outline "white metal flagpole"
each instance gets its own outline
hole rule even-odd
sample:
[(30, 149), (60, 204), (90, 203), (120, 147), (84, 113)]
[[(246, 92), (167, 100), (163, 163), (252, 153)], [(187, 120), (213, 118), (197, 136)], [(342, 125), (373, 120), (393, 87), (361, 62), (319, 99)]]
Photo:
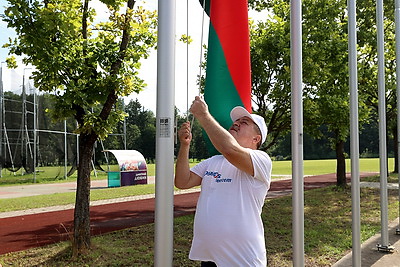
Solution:
[[(396, 46), (395, 44), (396, 50), (396, 83), (397, 105), (397, 143), (398, 150), (397, 152), (398, 162), (398, 166), (400, 166), (400, 111), (400, 64), (400, 9), (400, 0), (395, 0), (395, 36)], [(400, 234), (400, 189), (398, 193), (399, 195), (399, 224), (397, 228), (396, 229), (396, 234)], [(398, 177), (399, 189), (400, 187), (400, 171), (398, 171)]]
[(383, 9), (383, 0), (378, 0), (376, 6), (377, 36), (378, 67), (378, 102), (379, 124), (379, 147), (380, 169), (380, 196), (381, 218), (381, 244), (377, 244), (378, 250), (385, 251), (391, 250), (390, 247), (388, 235), (388, 203), (387, 180), (387, 175), (388, 171), (387, 164), (386, 131), (386, 108), (385, 75), (384, 41), (384, 32)]
[(301, 0), (292, 0), (291, 3), (291, 53), (291, 88), (292, 96), (291, 105), (292, 141), (292, 191), (293, 221), (292, 225), (293, 233), (293, 266), (297, 267), (304, 266), (304, 188), (303, 165), (303, 119), (302, 86), (302, 23)]
[[(0, 62), (0, 157), (3, 157), (3, 153), (2, 149), (3, 145), (3, 108), (3, 95), (4, 97), (3, 88), (3, 74), (2, 76), (3, 70), (3, 65), (2, 67), (3, 62)], [(2, 164), (0, 164), (0, 177), (4, 177), (2, 175)]]
[(359, 159), (359, 132), (358, 109), (358, 87), (357, 64), (357, 45), (356, 22), (356, 0), (348, 0), (348, 15), (349, 19), (348, 26), (349, 37), (348, 42), (349, 53), (348, 57), (349, 63), (349, 76), (350, 98), (350, 133), (351, 165), (351, 176), (352, 222), (352, 267), (361, 267), (361, 262), (360, 219), (360, 182)]
[(157, 73), (157, 97), (156, 126), (156, 178), (155, 187), (156, 202), (155, 215), (155, 247), (154, 266), (159, 267), (165, 267), (172, 266), (173, 262), (173, 203), (174, 151), (174, 126), (175, 72), (175, 27), (176, 5), (175, 0), (158, 0), (158, 30)]

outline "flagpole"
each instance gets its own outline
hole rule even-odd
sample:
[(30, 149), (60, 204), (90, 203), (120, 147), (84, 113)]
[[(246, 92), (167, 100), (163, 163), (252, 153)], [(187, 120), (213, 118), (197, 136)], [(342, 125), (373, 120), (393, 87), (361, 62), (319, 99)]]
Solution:
[(297, 267), (304, 266), (304, 188), (303, 165), (303, 114), (302, 91), (302, 23), (301, 0), (291, 0), (291, 23), (290, 27), (291, 43), (291, 89), (292, 93), (291, 108), (292, 112), (291, 116), (292, 126), (292, 187), (293, 192), (292, 196), (293, 216), (293, 221), (292, 225), (293, 233), (293, 266)]
[[(398, 169), (400, 166), (400, 111), (400, 64), (400, 9), (400, 0), (395, 0), (395, 40), (396, 46), (395, 44), (396, 50), (396, 83), (397, 105), (397, 142), (398, 152), (397, 150), (398, 164)], [(397, 228), (396, 229), (396, 234), (400, 234), (400, 189), (398, 193), (399, 207), (399, 223)], [(398, 171), (398, 179), (399, 189), (400, 187), (400, 171)]]
[(387, 180), (387, 175), (388, 171), (387, 164), (386, 131), (386, 104), (385, 77), (384, 36), (383, 5), (383, 0), (378, 0), (376, 4), (377, 39), (378, 67), (378, 103), (379, 125), (379, 148), (380, 170), (380, 197), (381, 219), (381, 243), (377, 245), (379, 251), (391, 251), (388, 236), (388, 203)]
[(351, 165), (351, 178), (352, 222), (352, 267), (361, 267), (361, 259), (360, 214), (360, 182), (359, 159), (359, 136), (358, 103), (358, 84), (357, 61), (357, 44), (356, 21), (356, 0), (348, 0), (348, 16), (349, 20), (348, 27), (349, 37), (348, 41), (349, 53), (348, 57), (349, 63), (349, 76), (350, 98), (350, 133)]
[(174, 134), (175, 78), (175, 23), (176, 5), (175, 0), (158, 0), (158, 31), (157, 74), (157, 97), (156, 126), (156, 174), (155, 193), (156, 197), (155, 218), (155, 243), (154, 266), (159, 267), (165, 267), (172, 266), (173, 262), (173, 195), (174, 159)]
[[(1, 65), (5, 62), (0, 62), (0, 157), (3, 157), (3, 153), (2, 149), (3, 145), (3, 108), (4, 110), (3, 101), (4, 94), (3, 91), (3, 65)], [(2, 164), (0, 164), (0, 178), (3, 177), (2, 174)]]

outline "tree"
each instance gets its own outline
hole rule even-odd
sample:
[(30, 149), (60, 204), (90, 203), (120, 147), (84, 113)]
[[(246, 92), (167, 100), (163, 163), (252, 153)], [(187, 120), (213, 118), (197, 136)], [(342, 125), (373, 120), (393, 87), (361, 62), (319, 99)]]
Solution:
[[(337, 185), (345, 185), (345, 161), (344, 144), (349, 134), (349, 119), (348, 54), (346, 2), (341, 0), (329, 1), (325, 0), (313, 1), (302, 1), (303, 7), (303, 77), (304, 129), (315, 138), (326, 138), (331, 141), (332, 147), (336, 151), (337, 165)], [(252, 66), (256, 82), (264, 79), (263, 86), (255, 86), (255, 90), (261, 93), (257, 104), (263, 108), (263, 103), (267, 103), (273, 108), (267, 108), (265, 113), (276, 115), (270, 117), (269, 129), (275, 131), (275, 127), (271, 127), (272, 119), (277, 117), (276, 125), (284, 125), (283, 129), (288, 129), (290, 109), (290, 72), (289, 49), (290, 39), (289, 32), (290, 10), (289, 1), (285, 0), (270, 1), (266, 2), (254, 0), (248, 3), (257, 9), (269, 8), (272, 17), (264, 24), (259, 23), (256, 33), (261, 35), (256, 38), (262, 41), (253, 42), (256, 47), (252, 47), (259, 59), (255, 59), (262, 63)], [(367, 121), (369, 110), (360, 96), (359, 109), (359, 117), (361, 124)], [(327, 128), (327, 132), (320, 131)]]
[[(357, 11), (360, 23), (359, 28), (359, 42), (360, 50), (363, 55), (360, 61), (360, 88), (362, 93), (366, 95), (366, 101), (376, 114), (378, 113), (378, 70), (377, 47), (376, 14), (376, 3), (363, 0)], [(398, 143), (397, 136), (397, 131), (396, 84), (397, 84), (395, 71), (396, 71), (395, 53), (396, 49), (395, 36), (394, 5), (394, 1), (384, 1), (384, 26), (385, 42), (384, 46), (385, 60), (385, 88), (386, 104), (385, 108), (388, 134), (386, 128), (385, 130), (387, 137), (393, 137), (393, 149), (395, 158), (394, 171), (397, 172), (399, 168), (397, 159), (398, 157), (397, 147)], [(377, 118), (371, 118), (372, 121)]]
[[(345, 172), (345, 161), (344, 144), (349, 134), (349, 109), (348, 54), (346, 2), (341, 0), (329, 1), (325, 0), (313, 1), (303, 1), (303, 83), (304, 127), (307, 132), (316, 138), (321, 138), (325, 135), (331, 142), (333, 148), (336, 152), (337, 166), (337, 185), (346, 185)], [(290, 43), (288, 36), (290, 8), (288, 0), (281, 0), (265, 2), (254, 0), (249, 3), (259, 9), (268, 8), (272, 13), (269, 29), (278, 29), (277, 25), (284, 30), (279, 37), (264, 35), (264, 38), (270, 38), (269, 46), (260, 47), (264, 52), (264, 58), (268, 56), (272, 49), (272, 55), (278, 58), (287, 59), (282, 61), (282, 65), (272, 63), (279, 60), (271, 61), (267, 66), (273, 70), (278, 70), (275, 75), (270, 78), (276, 84), (290, 84), (290, 76), (282, 74), (285, 70), (288, 74), (290, 70), (290, 64), (288, 60), (290, 50), (284, 45), (280, 45), (281, 54), (277, 54), (276, 48), (280, 42)], [(365, 104), (361, 94), (359, 104), (359, 118), (361, 123), (366, 122), (369, 114), (369, 109)], [(288, 89), (276, 93), (276, 98), (267, 97), (267, 101), (271, 101), (274, 110), (275, 106), (280, 107), (281, 100), (277, 99), (281, 97), (287, 99)], [(288, 114), (290, 102), (282, 113)], [(320, 130), (327, 128), (326, 134)], [(289, 121), (286, 117), (284, 121)], [(284, 81), (275, 81), (280, 79)]]
[[(92, 2), (88, 0), (7, 0), (8, 4), (3, 19), (17, 32), (17, 38), (7, 43), (11, 54), (22, 56), (25, 64), (31, 63), (36, 69), (33, 73), (34, 84), (39, 90), (51, 93), (56, 108), (51, 110), (52, 116), (57, 119), (72, 117), (78, 122), (76, 131), (79, 135), (79, 158), (77, 188), (74, 218), (73, 255), (80, 255), (90, 248), (90, 222), (89, 207), (90, 185), (90, 166), (94, 143), (99, 138), (104, 138), (114, 130), (116, 124), (124, 117), (121, 107), (116, 104), (118, 97), (141, 91), (145, 84), (137, 75), (140, 67), (140, 59), (148, 56), (149, 51), (155, 44), (156, 12), (149, 12), (140, 7), (134, 9), (135, 0), (101, 0), (107, 7), (110, 15), (108, 21), (94, 24), (96, 12), (94, 8), (89, 6)], [(119, 13), (124, 2), (126, 6), (124, 13)], [(8, 58), (9, 65), (13, 65), (12, 58)]]
[(319, 0), (321, 1), (313, 2), (308, 1), (303, 4), (307, 7), (304, 12), (304, 36), (306, 36), (304, 43), (305, 60), (304, 61), (304, 81), (308, 86), (309, 97), (306, 101), (305, 106), (313, 108), (305, 109), (305, 118), (308, 122), (306, 127), (315, 137), (322, 136), (319, 125), (325, 125), (333, 136), (329, 138), (336, 153), (337, 165), (337, 185), (342, 186), (346, 185), (346, 174), (344, 144), (349, 134), (350, 127), (349, 112), (349, 95), (348, 54), (347, 50), (348, 44), (347, 31), (346, 2), (341, 0), (331, 1)]
[(290, 73), (287, 68), (290, 64), (290, 28), (288, 22), (283, 19), (288, 15), (284, 12), (290, 9), (282, 9), (283, 14), (276, 15), (264, 22), (259, 22), (256, 26), (251, 22), (250, 34), (251, 32), (251, 57), (252, 79), (252, 88), (253, 100), (257, 108), (257, 113), (265, 117), (268, 124), (268, 136), (267, 141), (263, 148), (268, 150), (277, 142), (280, 137), (285, 135), (290, 129), (291, 122), (290, 111), (290, 103), (291, 105), (290, 94), (291, 90), (290, 83)]
[(156, 131), (156, 119), (154, 114), (152, 111), (144, 109), (137, 99), (136, 100), (132, 100), (126, 105), (125, 109), (128, 115), (126, 119), (127, 127), (133, 131), (128, 131), (128, 136), (129, 136), (127, 144), (128, 149), (132, 149), (137, 150), (142, 153), (145, 158), (150, 161), (155, 160), (155, 153)]

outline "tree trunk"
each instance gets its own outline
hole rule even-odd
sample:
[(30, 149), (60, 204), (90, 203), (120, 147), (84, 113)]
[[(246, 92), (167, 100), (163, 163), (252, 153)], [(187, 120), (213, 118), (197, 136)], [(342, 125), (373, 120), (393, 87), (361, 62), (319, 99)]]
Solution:
[(76, 200), (75, 204), (74, 217), (73, 252), (73, 256), (84, 254), (90, 249), (91, 242), (90, 237), (90, 212), (89, 208), (90, 200), (90, 181), (91, 163), (93, 152), (93, 147), (97, 137), (95, 134), (81, 134), (79, 137), (79, 159), (77, 183)]
[(336, 148), (337, 168), (337, 186), (339, 186), (344, 187), (346, 184), (346, 166), (344, 152), (344, 142), (342, 141), (340, 141), (336, 143)]

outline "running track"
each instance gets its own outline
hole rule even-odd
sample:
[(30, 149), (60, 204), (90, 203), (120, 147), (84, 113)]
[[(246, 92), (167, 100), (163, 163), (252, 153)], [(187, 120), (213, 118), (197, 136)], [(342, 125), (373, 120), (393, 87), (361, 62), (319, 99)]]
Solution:
[[(73, 209), (49, 212), (5, 218), (0, 219), (0, 255), (5, 253), (19, 251), (67, 240), (72, 230), (73, 222)], [(92, 235), (96, 235), (118, 230), (142, 225), (154, 222), (154, 218), (155, 198), (139, 200), (95, 206), (90, 207), (91, 223), (91, 229)], [(179, 216), (194, 213), (199, 193), (197, 192), (178, 195), (174, 195), (174, 215)], [(317, 176), (305, 177), (304, 182), (304, 189), (307, 190), (322, 187), (329, 185), (336, 184), (336, 179), (335, 174), (329, 174)], [(277, 180), (272, 182), (270, 190), (268, 194), (268, 198), (272, 198), (277, 197), (291, 193), (291, 179), (287, 180)], [(375, 173), (363, 173), (359, 176), (364, 177), (377, 174)], [(350, 177), (346, 178), (350, 181)]]

